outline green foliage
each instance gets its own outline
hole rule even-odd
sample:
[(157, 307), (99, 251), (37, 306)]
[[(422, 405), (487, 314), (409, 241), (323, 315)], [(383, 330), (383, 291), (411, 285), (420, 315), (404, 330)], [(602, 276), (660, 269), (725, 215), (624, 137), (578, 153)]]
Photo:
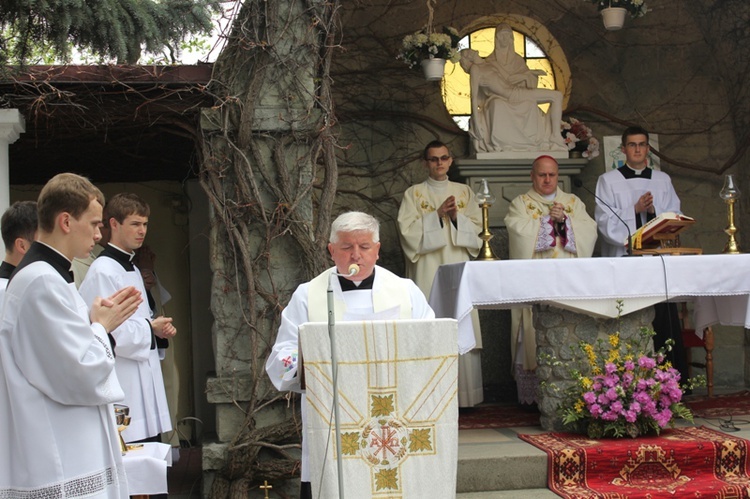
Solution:
[(48, 62), (53, 59), (69, 61), (72, 47), (76, 47), (93, 58), (114, 59), (121, 63), (137, 63), (142, 48), (148, 52), (157, 53), (166, 47), (177, 47), (192, 34), (210, 34), (213, 27), (212, 15), (220, 10), (220, 0), (0, 0), (0, 63), (24, 66), (30, 63)]

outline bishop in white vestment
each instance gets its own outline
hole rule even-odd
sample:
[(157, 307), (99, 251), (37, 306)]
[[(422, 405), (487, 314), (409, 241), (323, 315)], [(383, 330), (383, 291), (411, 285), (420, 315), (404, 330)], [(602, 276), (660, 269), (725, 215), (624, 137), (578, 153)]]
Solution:
[[(405, 256), (405, 277), (412, 278), (429, 299), (435, 274), (440, 265), (468, 261), (477, 255), (482, 243), (478, 235), (481, 231), (482, 214), (474, 193), (468, 185), (449, 181), (447, 173), (453, 161), (448, 148), (443, 143), (437, 141), (429, 143), (424, 152), (424, 160), (429, 176), (424, 182), (410, 187), (406, 190), (399, 209), (398, 220), (402, 248)], [(459, 407), (470, 407), (483, 402), (483, 393), (480, 352), (482, 345), (481, 331), (477, 310), (472, 310), (472, 321), (475, 334), (475, 348), (459, 357)]]
[[(589, 216), (582, 201), (575, 195), (563, 192), (558, 186), (558, 165), (556, 160), (546, 155), (538, 157), (533, 163), (531, 175), (533, 187), (526, 193), (518, 196), (512, 201), (505, 219), (509, 235), (509, 257), (514, 259), (576, 258), (592, 256), (597, 236), (596, 222)], [(531, 308), (511, 309), (512, 322), (511, 337), (511, 350), (513, 361), (513, 371), (518, 388), (519, 402), (523, 404), (536, 403), (536, 343)]]
[[(359, 212), (348, 212), (338, 217), (332, 224), (330, 243), (328, 247), (336, 266), (327, 270), (309, 282), (299, 285), (283, 312), (277, 338), (266, 364), (266, 370), (272, 383), (279, 391), (294, 391), (302, 393), (301, 408), (303, 433), (301, 479), (303, 483), (302, 497), (306, 497), (305, 486), (308, 491), (310, 482), (307, 445), (304, 436), (307, 406), (306, 400), (300, 384), (299, 372), (298, 327), (305, 322), (326, 322), (328, 318), (327, 295), (328, 286), (332, 286), (335, 321), (378, 319), (434, 319), (434, 313), (420, 290), (411, 280), (399, 277), (384, 268), (375, 265), (379, 255), (379, 225), (373, 217)], [(356, 275), (349, 276), (351, 268), (357, 269)], [(341, 278), (336, 273), (347, 275)]]

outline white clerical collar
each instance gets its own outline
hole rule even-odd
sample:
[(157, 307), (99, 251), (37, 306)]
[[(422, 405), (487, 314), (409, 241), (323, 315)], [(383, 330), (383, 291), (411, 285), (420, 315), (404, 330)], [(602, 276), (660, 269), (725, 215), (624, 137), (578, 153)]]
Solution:
[(445, 180), (436, 180), (431, 177), (428, 177), (427, 181), (428, 185), (437, 189), (443, 189), (447, 188), (450, 181), (446, 178)]
[(628, 169), (632, 171), (634, 175), (639, 176), (642, 174), (645, 169), (645, 167), (639, 170), (635, 169), (628, 164), (626, 163), (625, 165)]
[(107, 244), (113, 248), (113, 249), (117, 250), (126, 255), (129, 256), (129, 261), (131, 261), (131, 263), (135, 255), (135, 251), (129, 252), (124, 250), (111, 242)]

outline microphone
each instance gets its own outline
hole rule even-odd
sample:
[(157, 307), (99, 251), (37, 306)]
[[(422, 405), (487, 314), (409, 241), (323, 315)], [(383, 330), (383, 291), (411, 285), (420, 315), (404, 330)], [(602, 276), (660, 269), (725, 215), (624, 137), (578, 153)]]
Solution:
[(352, 277), (358, 274), (360, 270), (360, 268), (358, 264), (350, 264), (348, 268), (349, 273), (345, 276), (348, 277)]
[(598, 196), (592, 191), (584, 185), (582, 181), (578, 178), (573, 178), (573, 182), (574, 186), (578, 188), (582, 188), (586, 191), (594, 196), (596, 200), (600, 202), (609, 209), (616, 218), (626, 227), (628, 234), (626, 253), (626, 256), (634, 256), (632, 252), (632, 236), (631, 231), (628, 225), (616, 212), (612, 207)]

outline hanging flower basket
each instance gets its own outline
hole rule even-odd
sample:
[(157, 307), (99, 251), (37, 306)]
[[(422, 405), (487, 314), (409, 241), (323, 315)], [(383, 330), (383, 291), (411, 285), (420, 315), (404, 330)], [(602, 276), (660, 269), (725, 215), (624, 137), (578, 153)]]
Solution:
[[(422, 68), (427, 79), (432, 81), (442, 79), (446, 60), (450, 60), (454, 63), (458, 63), (458, 44), (460, 37), (457, 31), (451, 27), (444, 27), (442, 33), (432, 32), (428, 33), (425, 29), (404, 37), (401, 51), (396, 58), (402, 60), (412, 69), (418, 70)], [(427, 66), (439, 65), (439, 75), (435, 72), (430, 71), (429, 76)]]
[(649, 11), (644, 0), (584, 0), (585, 2), (595, 4), (602, 15), (604, 25), (607, 30), (618, 30), (622, 28), (624, 24), (625, 13), (629, 13), (632, 18), (636, 18), (644, 16)]
[(446, 60), (439, 58), (430, 58), (422, 60), (421, 65), (424, 74), (427, 81), (438, 81), (442, 79), (444, 75), (444, 71)]
[(601, 13), (604, 25), (607, 30), (613, 31), (621, 29), (623, 27), (627, 11), (625, 8), (619, 7), (609, 7), (601, 10)]

